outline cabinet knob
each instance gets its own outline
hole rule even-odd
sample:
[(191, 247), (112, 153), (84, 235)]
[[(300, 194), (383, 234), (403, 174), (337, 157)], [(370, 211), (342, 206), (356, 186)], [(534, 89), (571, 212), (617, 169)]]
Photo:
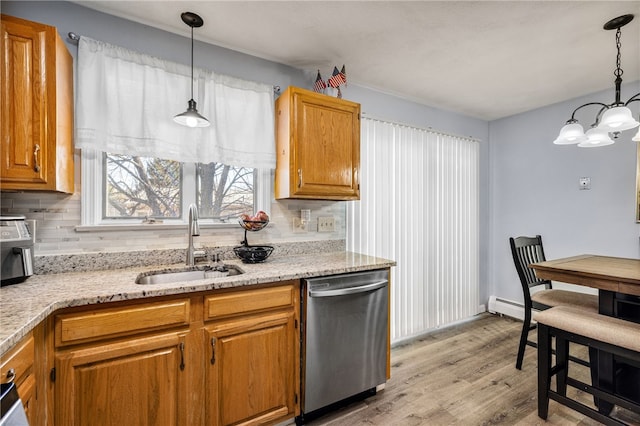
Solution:
[(14, 368), (11, 368), (7, 371), (6, 376), (7, 383), (10, 383), (14, 381), (16, 377), (16, 373)]

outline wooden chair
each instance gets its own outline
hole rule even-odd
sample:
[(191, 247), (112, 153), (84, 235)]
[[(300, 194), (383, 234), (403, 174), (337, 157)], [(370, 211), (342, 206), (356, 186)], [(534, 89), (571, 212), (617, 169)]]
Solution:
[[(640, 414), (640, 403), (618, 396), (611, 384), (600, 385), (596, 383), (592, 385), (573, 378), (569, 373), (569, 343), (577, 343), (610, 354), (640, 366), (640, 324), (588, 311), (562, 306), (557, 306), (535, 314), (535, 318), (538, 324), (538, 416), (543, 419), (547, 418), (550, 398), (606, 425), (620, 425), (627, 424), (610, 416), (611, 409), (599, 410), (584, 404), (576, 399), (571, 399), (567, 394), (567, 385), (590, 394), (601, 402), (622, 407)], [(556, 349), (555, 365), (552, 365), (551, 339), (555, 337)], [(551, 390), (551, 379), (556, 375), (556, 390)]]
[[(532, 310), (542, 311), (554, 306), (569, 306), (597, 313), (598, 309), (598, 296), (572, 291), (553, 289), (551, 280), (544, 280), (536, 278), (535, 271), (529, 265), (535, 263), (546, 261), (541, 236), (532, 237), (522, 236), (509, 239), (514, 262), (522, 287), (524, 298), (524, 318), (519, 345), (516, 364), (516, 369), (521, 369), (526, 345), (537, 347), (535, 342), (528, 340), (528, 333), (537, 327), (531, 324)], [(589, 365), (586, 361), (571, 357), (572, 360), (584, 365)], [(541, 288), (540, 290), (532, 292), (534, 288)]]

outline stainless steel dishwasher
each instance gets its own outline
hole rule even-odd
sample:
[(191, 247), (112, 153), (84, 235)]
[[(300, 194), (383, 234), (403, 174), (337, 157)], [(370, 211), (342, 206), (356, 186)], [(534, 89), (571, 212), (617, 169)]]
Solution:
[(388, 285), (389, 273), (387, 269), (315, 278), (304, 280), (302, 291), (303, 320), (302, 349), (303, 358), (302, 413), (296, 423), (303, 423), (307, 414), (359, 394), (375, 394), (376, 386), (386, 382), (386, 363), (388, 340), (387, 326), (388, 322)]

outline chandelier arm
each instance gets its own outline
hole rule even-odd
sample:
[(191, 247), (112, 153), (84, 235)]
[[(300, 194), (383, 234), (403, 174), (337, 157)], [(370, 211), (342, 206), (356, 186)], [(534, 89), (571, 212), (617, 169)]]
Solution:
[(603, 111), (610, 107), (609, 106), (609, 105), (599, 102), (591, 102), (582, 105), (576, 108), (573, 112), (571, 116), (571, 118), (568, 122), (575, 122), (579, 121), (575, 119), (575, 116), (576, 112), (584, 107), (592, 105), (598, 105), (602, 106), (602, 107), (600, 111), (597, 115), (596, 123)]
[(640, 93), (637, 93), (628, 100), (624, 105), (626, 106), (632, 102), (640, 102)]

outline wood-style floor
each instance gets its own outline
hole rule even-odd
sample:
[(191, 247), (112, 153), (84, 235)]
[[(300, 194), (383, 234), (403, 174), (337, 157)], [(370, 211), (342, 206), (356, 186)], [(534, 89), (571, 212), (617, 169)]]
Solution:
[[(391, 378), (384, 389), (371, 397), (307, 423), (312, 426), (429, 425), (597, 425), (600, 423), (550, 400), (549, 416), (546, 422), (537, 416), (537, 369), (536, 348), (527, 347), (522, 370), (516, 370), (515, 364), (519, 335), (522, 323), (512, 319), (489, 314), (483, 314), (468, 322), (436, 331), (410, 343), (391, 349)], [(616, 409), (615, 416), (627, 423), (640, 425), (640, 415)], [(587, 368), (571, 363), (571, 375), (588, 382), (589, 372)], [(569, 392), (588, 404), (590, 396), (569, 387)], [(586, 358), (586, 349), (577, 347), (572, 354)], [(535, 339), (535, 331), (530, 336)]]

